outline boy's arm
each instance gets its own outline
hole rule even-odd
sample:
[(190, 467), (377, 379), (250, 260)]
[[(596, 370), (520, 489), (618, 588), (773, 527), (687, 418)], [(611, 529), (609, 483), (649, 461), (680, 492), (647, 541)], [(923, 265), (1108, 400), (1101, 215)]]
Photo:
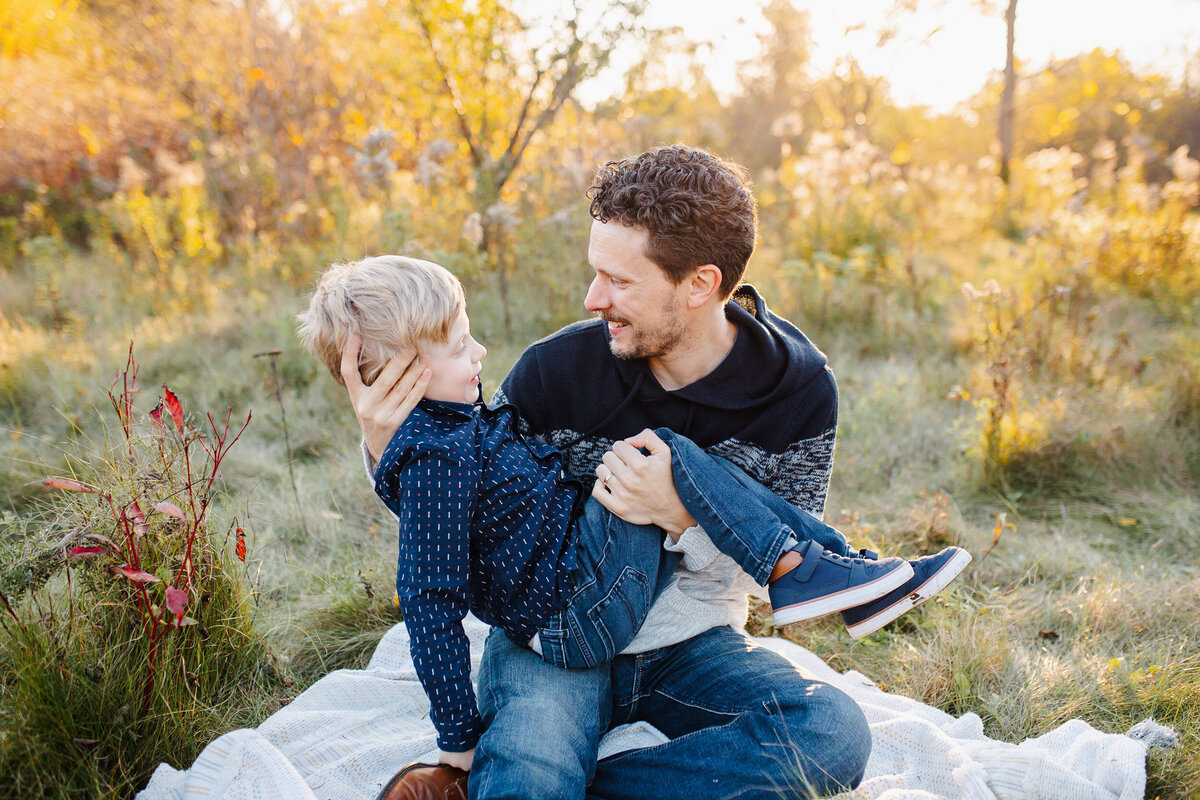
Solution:
[(483, 730), (470, 677), (470, 658), (469, 641), (462, 627), (462, 620), (467, 611), (468, 589), (464, 586), (448, 589), (417, 592), (401, 598), (400, 607), (410, 634), (410, 648), (415, 670), (430, 703), (430, 718), (437, 732), (437, 746), (442, 751), (460, 753), (473, 749)]
[(460, 753), (473, 749), (482, 727), (470, 678), (470, 647), (461, 623), (469, 609), (470, 573), (470, 523), (474, 492), (472, 475), (447, 452), (399, 453), (387, 450), (376, 474), (376, 493), (399, 519), (400, 545), (396, 585), (401, 609), (409, 635), (414, 667), (430, 702), (430, 717), (437, 730), (437, 746), (443, 751)]

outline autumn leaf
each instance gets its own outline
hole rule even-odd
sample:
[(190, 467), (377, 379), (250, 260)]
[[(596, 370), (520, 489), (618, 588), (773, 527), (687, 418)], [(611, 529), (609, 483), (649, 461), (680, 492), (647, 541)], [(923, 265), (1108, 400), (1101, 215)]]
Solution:
[(168, 388), (166, 384), (163, 384), (164, 398), (164, 403), (167, 410), (170, 414), (175, 423), (178, 432), (183, 435), (183, 411), (180, 402), (175, 394)]
[(150, 419), (154, 422), (155, 425), (161, 428), (162, 424), (163, 404), (160, 402), (149, 414)]
[(236, 530), (236, 539), (235, 552), (240, 561), (245, 562), (246, 552), (245, 535), (242, 528), (238, 527)]
[(46, 477), (42, 482), (45, 487), (73, 492), (101, 494), (99, 489), (78, 481), (70, 479), (54, 477)]
[(68, 554), (73, 557), (82, 557), (103, 554), (111, 552), (109, 548), (98, 546), (79, 546), (68, 549)]
[(113, 573), (121, 575), (137, 583), (142, 583), (161, 582), (161, 579), (154, 575), (143, 570), (134, 569), (127, 566), (114, 566), (109, 568)]
[(168, 587), (166, 590), (166, 605), (168, 610), (178, 618), (182, 617), (188, 602), (188, 596), (185, 592), (175, 587)]
[(126, 518), (133, 524), (136, 535), (143, 535), (148, 532), (149, 528), (145, 516), (136, 500), (134, 500), (124, 511)]
[(169, 502), (163, 501), (154, 505), (155, 510), (159, 512), (176, 518), (186, 523), (186, 518), (183, 511), (177, 506)]
[(68, 534), (55, 545), (56, 549), (66, 548), (71, 543), (80, 538), (93, 540), (107, 546), (111, 549), (117, 549), (115, 544), (108, 536), (90, 531), (76, 530)]

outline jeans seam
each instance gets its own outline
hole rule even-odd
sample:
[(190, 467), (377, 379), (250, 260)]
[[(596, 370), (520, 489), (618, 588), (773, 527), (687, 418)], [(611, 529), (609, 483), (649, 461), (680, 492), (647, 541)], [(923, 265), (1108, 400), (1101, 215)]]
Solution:
[[(576, 646), (579, 650), (585, 664), (589, 668), (596, 665), (595, 655), (589, 644), (588, 639), (584, 634), (578, 618), (578, 612), (574, 609), (570, 609), (566, 615), (568, 626), (567, 635), (575, 641)], [(564, 641), (563, 656), (565, 665), (566, 661), (566, 644)]]
[(700, 703), (690, 698), (682, 697), (660, 688), (654, 692), (675, 702), (687, 707), (714, 714), (738, 716), (743, 713), (756, 713), (759, 709), (752, 707), (741, 707), (737, 708), (723, 707), (716, 707)]
[(561, 634), (561, 629), (554, 629), (547, 628), (538, 631), (542, 660), (555, 667), (565, 668), (566, 656)]
[(625, 565), (609, 590), (585, 613), (599, 636), (605, 650), (603, 661), (610, 661), (617, 656), (616, 644), (612, 633), (604, 623), (603, 612), (596, 610), (603, 604), (605, 609), (620, 601), (628, 608), (632, 601), (627, 588), (647, 594), (649, 589), (649, 577), (631, 566)]

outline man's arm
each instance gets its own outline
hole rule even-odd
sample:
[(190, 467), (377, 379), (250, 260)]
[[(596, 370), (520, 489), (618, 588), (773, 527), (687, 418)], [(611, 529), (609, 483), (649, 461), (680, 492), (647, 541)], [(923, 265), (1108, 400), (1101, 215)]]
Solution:
[(757, 452), (751, 445), (737, 453), (720, 452), (777, 495), (817, 517), (822, 518), (832, 472), (836, 440), (839, 398), (836, 382), (831, 369), (825, 367), (808, 392), (795, 400), (795, 407), (773, 409), (769, 417), (774, 418), (793, 418), (795, 427), (783, 452), (773, 456)]

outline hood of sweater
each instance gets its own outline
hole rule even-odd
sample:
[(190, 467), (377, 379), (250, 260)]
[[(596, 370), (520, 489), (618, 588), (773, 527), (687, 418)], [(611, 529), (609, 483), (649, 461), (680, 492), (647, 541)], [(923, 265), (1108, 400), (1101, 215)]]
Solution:
[(643, 402), (680, 400), (718, 410), (746, 410), (767, 406), (801, 390), (826, 366), (826, 356), (794, 325), (770, 312), (754, 286), (742, 284), (726, 303), (726, 315), (737, 327), (737, 337), (731, 350), (717, 367), (706, 376), (677, 390), (667, 391), (661, 387), (645, 359), (616, 360), (616, 368), (630, 392), (628, 398)]

